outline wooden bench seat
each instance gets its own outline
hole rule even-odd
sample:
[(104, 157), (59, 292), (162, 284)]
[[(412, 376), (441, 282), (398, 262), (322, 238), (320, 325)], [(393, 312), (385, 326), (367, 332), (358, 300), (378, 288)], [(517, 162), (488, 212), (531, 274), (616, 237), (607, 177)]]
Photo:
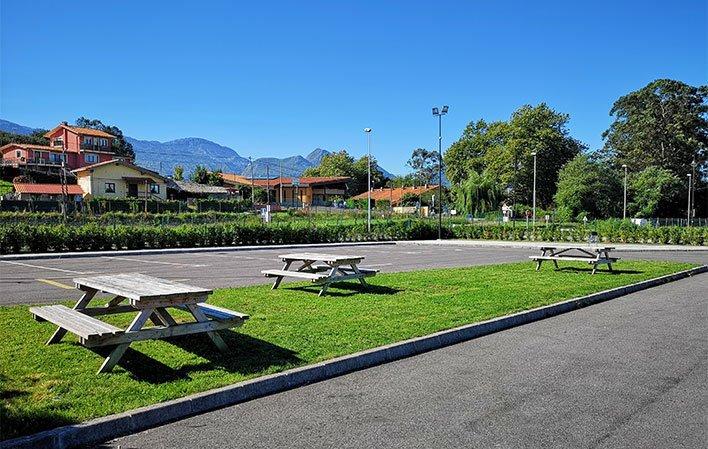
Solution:
[(615, 257), (606, 258), (602, 257), (598, 259), (587, 257), (577, 256), (529, 256), (529, 258), (536, 261), (539, 260), (552, 260), (575, 261), (582, 261), (592, 263), (613, 263), (620, 259)]
[(122, 329), (87, 315), (80, 311), (69, 308), (63, 305), (50, 305), (48, 306), (34, 307), (30, 308), (30, 312), (34, 315), (35, 319), (42, 321), (48, 321), (75, 334), (81, 338), (83, 343), (90, 340), (99, 339), (105, 336), (121, 334), (124, 332)]
[[(357, 267), (359, 272), (367, 276), (372, 276), (378, 273), (379, 270), (368, 268)], [(318, 272), (323, 272), (328, 271), (332, 269), (332, 267), (328, 265), (313, 265), (312, 267), (313, 271)], [(354, 270), (349, 267), (341, 266), (337, 268), (343, 272), (350, 273), (354, 273)]]
[(305, 279), (310, 280), (313, 282), (319, 281), (327, 278), (329, 275), (302, 271), (293, 271), (273, 269), (260, 271), (267, 277), (291, 277)]
[(231, 310), (216, 306), (205, 303), (201, 303), (196, 305), (207, 317), (218, 320), (222, 321), (239, 320), (243, 321), (249, 319), (249, 315), (237, 312)]

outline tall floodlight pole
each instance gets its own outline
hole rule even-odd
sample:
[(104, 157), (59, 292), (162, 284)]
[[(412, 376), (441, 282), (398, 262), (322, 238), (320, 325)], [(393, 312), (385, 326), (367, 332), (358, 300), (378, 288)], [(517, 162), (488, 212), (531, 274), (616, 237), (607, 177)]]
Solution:
[(691, 212), (691, 195), (692, 175), (690, 172), (688, 175), (687, 173), (688, 179), (688, 195), (687, 216), (687, 226), (690, 226)]
[(439, 183), (438, 188), (438, 240), (442, 239), (442, 189), (442, 137), (441, 132), (442, 116), (447, 114), (449, 107), (445, 104), (440, 110), (436, 107), (432, 108), (432, 112), (433, 116), (437, 116), (439, 124), (438, 131), (438, 179)]
[(537, 152), (532, 152), (531, 154), (533, 157), (533, 184), (532, 217), (532, 225), (535, 230), (536, 216), (536, 191), (537, 169)]
[(622, 167), (624, 170), (624, 181), (623, 212), (623, 219), (626, 219), (627, 201), (627, 178), (628, 168), (626, 164), (623, 164)]
[(371, 136), (372, 128), (364, 128), (364, 132), (366, 133), (367, 137), (367, 202), (367, 232), (371, 232), (371, 150)]

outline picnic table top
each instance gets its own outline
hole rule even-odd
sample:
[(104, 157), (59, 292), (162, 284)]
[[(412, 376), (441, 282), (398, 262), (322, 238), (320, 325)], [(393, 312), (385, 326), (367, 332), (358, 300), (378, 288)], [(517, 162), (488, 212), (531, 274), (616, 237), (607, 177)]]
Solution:
[(301, 253), (291, 253), (278, 256), (283, 260), (304, 260), (310, 261), (314, 260), (318, 261), (329, 262), (356, 261), (362, 261), (366, 256), (354, 255), (342, 255), (334, 254), (314, 253), (305, 252)]
[(544, 246), (537, 248), (542, 250), (545, 249), (574, 249), (596, 251), (607, 251), (614, 250), (616, 247), (605, 246), (589, 245), (585, 246), (577, 245), (544, 245)]
[(182, 298), (186, 299), (202, 297), (206, 298), (213, 291), (211, 290), (137, 273), (127, 273), (129, 274), (106, 275), (73, 279), (76, 286), (80, 289), (88, 288), (111, 294), (118, 295), (135, 301), (156, 300), (161, 300), (175, 298)]

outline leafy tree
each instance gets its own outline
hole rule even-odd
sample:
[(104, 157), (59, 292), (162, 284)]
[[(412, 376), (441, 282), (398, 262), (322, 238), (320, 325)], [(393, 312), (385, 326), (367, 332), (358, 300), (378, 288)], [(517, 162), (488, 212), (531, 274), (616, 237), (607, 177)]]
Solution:
[(503, 145), (507, 134), (507, 124), (501, 121), (488, 123), (482, 119), (475, 122), (470, 122), (465, 129), (460, 139), (451, 145), (443, 156), (446, 176), (452, 185), (458, 185), (473, 174), (483, 173), (486, 165), (484, 157), (491, 147)]
[(682, 181), (668, 169), (651, 166), (631, 177), (630, 186), (632, 201), (627, 207), (634, 216), (647, 218), (652, 217), (668, 217), (677, 216), (685, 211), (682, 200), (684, 189)]
[(48, 130), (38, 130), (28, 135), (24, 135), (1, 131), (0, 132), (0, 147), (10, 143), (32, 144), (37, 145), (49, 145), (49, 140), (43, 136)]
[(223, 180), (221, 176), (222, 172), (221, 170), (216, 170), (208, 173), (206, 183), (213, 186), (219, 186), (223, 185)]
[(695, 159), (700, 173), (705, 173), (708, 142), (708, 85), (694, 87), (679, 81), (667, 79), (659, 79), (638, 90), (621, 97), (613, 104), (610, 114), (615, 120), (603, 134), (605, 141), (603, 151), (616, 160), (617, 165), (626, 164), (637, 173), (651, 166), (664, 168), (672, 171), (676, 176), (683, 177), (691, 170), (690, 163)]
[(177, 181), (182, 181), (184, 178), (184, 169), (181, 165), (177, 165), (174, 167), (173, 174), (173, 179)]
[(416, 186), (420, 184), (416, 175), (411, 173), (401, 176), (397, 176), (393, 178), (387, 180), (385, 184), (386, 187), (392, 187), (396, 188), (401, 187), (411, 187)]
[(197, 165), (191, 175), (189, 179), (193, 182), (201, 184), (209, 184), (209, 172), (206, 167), (201, 165)]
[(423, 148), (416, 148), (413, 152), (411, 157), (407, 163), (414, 171), (415, 176), (418, 178), (420, 184), (437, 183), (438, 178), (439, 157), (437, 151), (429, 151)]
[(132, 145), (126, 141), (122, 132), (118, 127), (111, 125), (107, 125), (96, 119), (89, 119), (82, 116), (77, 119), (75, 123), (78, 127), (100, 130), (115, 136), (116, 138), (113, 144), (113, 150), (116, 154), (127, 157), (134, 160), (135, 158), (135, 153)]
[[(349, 195), (355, 195), (367, 191), (368, 172), (367, 159), (366, 155), (357, 160), (350, 156), (346, 150), (339, 151), (325, 155), (317, 167), (309, 167), (303, 173), (303, 177), (318, 176), (346, 176), (352, 178), (349, 184)], [(378, 167), (376, 160), (372, 156), (371, 163), (371, 171), (372, 187), (378, 187), (383, 186), (384, 180), (383, 174)]]
[(577, 218), (584, 213), (592, 218), (602, 218), (615, 217), (621, 214), (623, 189), (621, 174), (613, 169), (608, 163), (594, 159), (584, 154), (580, 154), (563, 166), (559, 173), (555, 202), (562, 220)]
[(457, 210), (467, 213), (471, 213), (475, 215), (500, 209), (500, 205), (504, 197), (504, 189), (497, 181), (487, 174), (480, 175), (472, 170), (471, 175), (451, 188), (455, 199), (455, 206)]
[(460, 139), (452, 145), (445, 155), (450, 181), (457, 185), (475, 173), (482, 173), (497, 180), (508, 192), (509, 198), (515, 203), (532, 204), (533, 168), (532, 152), (537, 152), (537, 201), (540, 207), (549, 207), (552, 201), (560, 168), (584, 149), (582, 144), (570, 136), (567, 129), (568, 115), (557, 112), (542, 103), (536, 106), (525, 105), (514, 112), (508, 122), (496, 122), (489, 124), (483, 121), (470, 123)]

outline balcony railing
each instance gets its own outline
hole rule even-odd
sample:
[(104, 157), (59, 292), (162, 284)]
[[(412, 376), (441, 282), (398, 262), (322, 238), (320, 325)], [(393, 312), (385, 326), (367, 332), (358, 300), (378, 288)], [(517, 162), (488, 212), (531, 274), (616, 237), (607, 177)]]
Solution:
[(79, 147), (83, 150), (104, 151), (111, 151), (111, 149), (110, 145), (89, 144), (85, 143), (81, 143)]

